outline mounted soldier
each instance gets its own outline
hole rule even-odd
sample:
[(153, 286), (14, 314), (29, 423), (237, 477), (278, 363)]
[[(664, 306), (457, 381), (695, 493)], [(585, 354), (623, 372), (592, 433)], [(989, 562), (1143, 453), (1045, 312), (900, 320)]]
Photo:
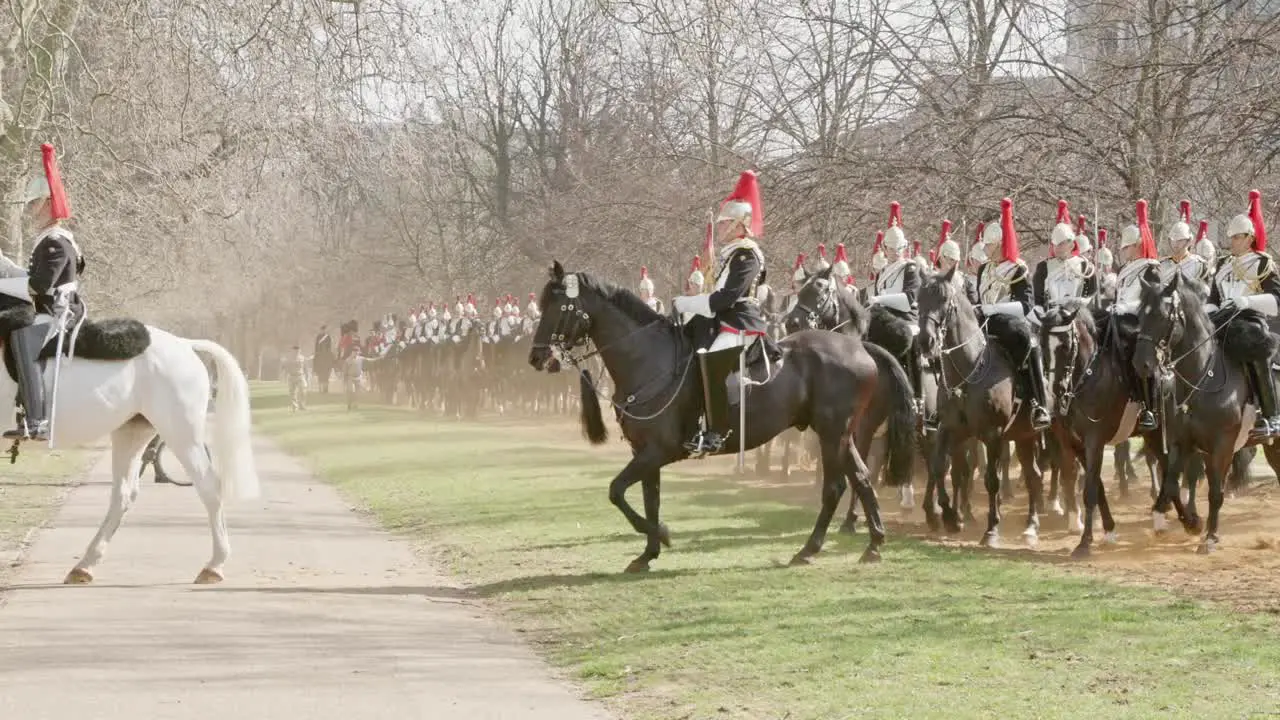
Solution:
[[(940, 242), (936, 249), (937, 264), (940, 273), (946, 273), (959, 266), (963, 257), (959, 244), (951, 238), (951, 224), (950, 220), (944, 220), (940, 237)], [(964, 285), (967, 298), (975, 294), (974, 278), (969, 274), (964, 272), (958, 272), (954, 274), (955, 281)], [(983, 225), (979, 224), (979, 236)]]
[(28, 265), (28, 292), (34, 305), (36, 315), (33, 324), (11, 331), (8, 340), (12, 346), (23, 411), (22, 426), (4, 433), (6, 439), (47, 441), (50, 428), (46, 412), (44, 383), (39, 358), (40, 351), (49, 340), (56, 338), (59, 346), (84, 318), (85, 308), (78, 294), (78, 277), (84, 271), (84, 260), (71, 232), (62, 223), (71, 217), (67, 197), (61, 179), (53, 146), (45, 143), (41, 148), (44, 172), (29, 183), (24, 195), (25, 215), (36, 232)]
[(789, 312), (795, 307), (798, 302), (798, 293), (808, 280), (809, 275), (805, 267), (806, 256), (805, 253), (798, 253), (794, 263), (791, 275), (790, 291), (787, 297), (786, 306), (783, 310), (784, 314)]
[(921, 272), (926, 272), (934, 270), (933, 262), (921, 252), (921, 241), (917, 239), (914, 242), (911, 258)]
[(1161, 260), (1160, 266), (1162, 282), (1167, 283), (1179, 272), (1187, 279), (1193, 280), (1207, 291), (1213, 268), (1207, 260), (1191, 251), (1193, 239), (1191, 224), (1191, 209), (1189, 200), (1182, 200), (1180, 204), (1180, 219), (1172, 225), (1167, 236), (1170, 255)]
[[(695, 256), (691, 263), (691, 270), (689, 275), (686, 280), (684, 291), (686, 296), (694, 296), (702, 294), (702, 290), (705, 285), (705, 276), (702, 270), (702, 260), (700, 256)], [(680, 316), (682, 324), (690, 322), (695, 315), (692, 313), (686, 313), (682, 312)]]
[(1208, 268), (1206, 284), (1211, 284), (1215, 267), (1216, 268), (1219, 256), (1218, 246), (1208, 238), (1209, 224), (1207, 220), (1201, 220), (1193, 251), (1205, 260)]
[(655, 294), (655, 286), (649, 275), (647, 266), (642, 266), (640, 273), (639, 296), (651, 309), (660, 314), (665, 314), (665, 310), (662, 302)]
[[(1209, 296), (1209, 308), (1232, 313), (1229, 324), (1248, 323), (1258, 326), (1255, 331), (1262, 337), (1270, 338), (1267, 321), (1280, 315), (1280, 280), (1276, 274), (1276, 262), (1267, 252), (1265, 226), (1261, 210), (1261, 197), (1258, 189), (1249, 192), (1249, 212), (1232, 217), (1227, 226), (1231, 254), (1218, 262)], [(1246, 374), (1259, 405), (1259, 412), (1252, 434), (1254, 438), (1265, 439), (1280, 434), (1280, 407), (1277, 402), (1277, 388), (1271, 365), (1271, 358), (1259, 352), (1259, 357), (1246, 365)], [(1254, 312), (1241, 314), (1246, 309)]]
[(1032, 280), (1033, 294), (1037, 315), (1052, 303), (1061, 303), (1069, 299), (1091, 297), (1097, 293), (1095, 270), (1086, 258), (1080, 255), (1077, 229), (1072, 226), (1067, 200), (1059, 200), (1057, 221), (1051, 232), (1049, 257), (1037, 264)]
[[(1146, 200), (1138, 200), (1136, 207), (1137, 225), (1129, 225), (1122, 230), (1119, 248), (1121, 267), (1116, 276), (1116, 291), (1112, 314), (1133, 316), (1139, 307), (1142, 287), (1141, 280), (1149, 268), (1159, 268), (1159, 261), (1153, 234), (1150, 229), (1148, 219), (1148, 205)], [(1138, 417), (1137, 426), (1139, 431), (1150, 431), (1158, 427), (1158, 420), (1154, 412), (1158, 409), (1157, 380), (1153, 377), (1144, 379), (1138, 383), (1143, 408)]]
[(541, 311), (538, 306), (536, 293), (531, 292), (529, 295), (529, 302), (526, 308), (526, 317), (531, 318), (536, 321), (541, 317)]
[(978, 268), (976, 286), (977, 297), (972, 299), (982, 316), (1004, 315), (1015, 319), (1009, 326), (1011, 331), (1019, 334), (1018, 344), (1027, 346), (1027, 358), (1013, 358), (1013, 363), (1022, 376), (1026, 388), (1032, 394), (1030, 416), (1033, 429), (1039, 432), (1050, 425), (1050, 417), (1047, 408), (1047, 395), (1042, 354), (1029, 325), (1025, 320), (1034, 305), (1032, 282), (1026, 263), (1020, 258), (1020, 250), (1013, 220), (1012, 199), (1004, 198), (1001, 203), (1001, 222), (985, 224), (982, 237), (983, 245), (978, 256), (987, 259)]
[[(916, 303), (922, 273), (918, 264), (905, 255), (909, 244), (902, 228), (901, 205), (896, 202), (891, 202), (889, 225), (880, 244), (888, 264), (878, 274), (872, 288), (871, 305), (883, 307), (897, 321), (904, 325), (912, 336), (919, 330)], [(911, 382), (918, 415), (923, 416), (923, 368), (915, 348), (909, 348), (901, 359)]]
[(852, 271), (848, 262), (846, 247), (842, 242), (836, 245), (835, 261), (832, 267), (832, 276), (843, 282), (848, 278), (852, 278)]
[(712, 292), (681, 296), (673, 299), (673, 307), (681, 313), (714, 319), (718, 326), (714, 340), (708, 348), (699, 348), (697, 352), (703, 380), (704, 401), (702, 429), (684, 446), (692, 454), (698, 456), (719, 451), (725, 441), (730, 420), (727, 378), (739, 363), (739, 354), (766, 334), (767, 325), (755, 297), (755, 288), (765, 267), (765, 259), (756, 239), (763, 236), (763, 216), (756, 176), (751, 170), (742, 173), (734, 191), (723, 203), (716, 217), (716, 235), (724, 246), (720, 253)]
[(827, 251), (825, 243), (819, 243), (816, 249), (816, 256), (813, 264), (812, 273), (818, 273), (824, 271), (830, 268), (831, 264), (828, 260), (827, 255)]

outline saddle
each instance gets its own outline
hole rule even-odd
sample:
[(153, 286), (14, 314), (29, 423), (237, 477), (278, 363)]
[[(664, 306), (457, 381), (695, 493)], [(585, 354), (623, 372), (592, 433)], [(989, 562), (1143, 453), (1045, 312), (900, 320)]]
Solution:
[[(148, 328), (142, 323), (133, 319), (105, 319), (100, 321), (83, 320), (77, 335), (72, 328), (64, 335), (63, 356), (70, 356), (74, 351), (74, 357), (98, 361), (125, 361), (137, 357), (147, 350), (151, 341)], [(10, 332), (31, 325), (35, 316), (34, 307), (29, 303), (6, 304), (0, 305), (0, 338), (7, 337)], [(5, 367), (11, 378), (17, 380), (16, 370), (11, 345), (5, 342), (3, 353)], [(38, 355), (39, 360), (46, 361), (54, 357), (57, 351), (57, 342), (55, 337), (48, 340)], [(73, 333), (76, 339), (73, 348), (71, 341)]]
[(1234, 311), (1229, 309), (1210, 312), (1210, 318), (1218, 332), (1217, 341), (1228, 359), (1241, 365), (1247, 365), (1272, 360), (1274, 370), (1277, 352), (1280, 348), (1280, 337), (1270, 331), (1266, 317), (1253, 310)]
[[(755, 383), (762, 383), (771, 377), (770, 365), (775, 376), (784, 359), (784, 352), (771, 337), (766, 334), (758, 337), (746, 350), (745, 365), (747, 378)], [(683, 326), (685, 334), (695, 349), (706, 348), (711, 345), (719, 331), (720, 324), (716, 319), (696, 316)]]
[(906, 357), (913, 348), (915, 335), (910, 319), (895, 311), (880, 305), (874, 305), (869, 308), (870, 318), (866, 340), (880, 346), (900, 359)]

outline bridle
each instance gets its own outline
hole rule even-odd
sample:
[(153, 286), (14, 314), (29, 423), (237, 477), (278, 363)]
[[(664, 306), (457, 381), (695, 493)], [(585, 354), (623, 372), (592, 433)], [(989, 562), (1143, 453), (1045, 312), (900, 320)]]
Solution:
[[(835, 331), (852, 321), (852, 317), (843, 321), (839, 322), (838, 286), (827, 277), (827, 288), (813, 287), (817, 296), (816, 309), (805, 303), (799, 301), (799, 296), (808, 288), (821, 278), (814, 276), (806, 281), (796, 293), (797, 303), (787, 314), (788, 317), (798, 312), (803, 313), (803, 324), (807, 325), (807, 329), (823, 329)], [(823, 317), (829, 317), (833, 323), (839, 323), (827, 329), (823, 327)]]
[[(949, 347), (937, 347), (931, 355), (939, 362), (938, 383), (941, 391), (959, 397), (963, 388), (979, 379), (986, 368), (986, 345), (985, 332), (987, 323), (985, 319), (978, 331), (963, 341)], [(946, 302), (941, 310), (921, 314), (921, 334), (927, 334), (931, 337), (938, 336), (944, 341), (951, 335), (948, 321), (957, 316), (959, 308), (954, 295), (944, 290), (946, 294)], [(973, 368), (966, 374), (961, 372), (952, 356), (953, 353), (975, 341), (980, 341), (979, 353)], [(960, 383), (952, 387), (948, 386), (943, 362), (949, 362), (953, 370), (964, 375)]]
[[(1177, 365), (1205, 345), (1213, 342), (1216, 336), (1225, 329), (1230, 322), (1244, 310), (1237, 308), (1230, 318), (1221, 323), (1212, 323), (1218, 325), (1205, 338), (1184, 352), (1172, 358), (1168, 357), (1174, 345), (1185, 332), (1187, 317), (1179, 292), (1175, 290), (1170, 297), (1169, 327), (1164, 337), (1158, 340), (1141, 329), (1137, 337), (1137, 345), (1145, 343), (1152, 348), (1155, 355), (1157, 370), (1176, 379), (1189, 388), (1188, 395), (1179, 402), (1176, 397), (1177, 385), (1173, 387), (1174, 405), (1184, 412), (1188, 410), (1190, 401), (1197, 392), (1206, 391), (1202, 384), (1206, 379), (1215, 377), (1215, 367), (1223, 362), (1222, 354), (1216, 344), (1211, 345), (1212, 353), (1199, 378), (1193, 381), (1183, 376), (1177, 369)], [(1227, 377), (1224, 371), (1219, 387), (1206, 392), (1216, 392), (1226, 385)]]
[[(637, 397), (644, 391), (656, 385), (662, 378), (662, 374), (642, 384), (640, 389), (626, 397), (625, 402), (621, 403), (601, 392), (587, 369), (582, 366), (585, 361), (623, 342), (663, 321), (659, 318), (638, 327), (612, 343), (581, 354), (573, 352), (588, 344), (592, 319), (589, 313), (581, 306), (578, 274), (569, 274), (564, 277), (565, 299), (547, 342), (533, 342), (533, 348), (551, 351), (573, 366), (586, 386), (599, 397), (609, 403), (619, 415), (638, 421), (652, 420), (662, 415), (676, 401), (693, 364), (695, 353), (689, 352), (682, 372), (670, 382), (659, 387), (641, 401)], [(672, 387), (673, 381), (674, 389), (662, 407), (650, 415), (635, 415), (627, 410), (627, 406), (646, 403), (656, 398)], [(683, 346), (682, 333), (676, 333), (677, 341), (675, 351), (678, 356)]]

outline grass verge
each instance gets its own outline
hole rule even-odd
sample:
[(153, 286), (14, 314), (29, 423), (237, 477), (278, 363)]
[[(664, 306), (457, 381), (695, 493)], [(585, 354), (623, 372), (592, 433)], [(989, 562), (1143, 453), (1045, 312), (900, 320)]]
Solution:
[(41, 526), (51, 518), (65, 494), (80, 481), (94, 453), (87, 449), (68, 449), (53, 453), (42, 450), (27, 451), (20, 455), (18, 463), (11, 465), (5, 464), (6, 469), (0, 482), (0, 587), (5, 582), (17, 562), (31, 532)]
[(499, 420), (460, 424), (417, 417), (406, 410), (370, 407), (353, 414), (313, 398), (312, 411), (290, 414), (280, 386), (255, 387), (256, 425), (388, 526), (429, 547), (481, 596), (489, 598), (557, 664), (628, 718), (1045, 718), (1252, 717), (1280, 712), (1280, 632), (1270, 616), (1228, 612), (1155, 590), (1069, 576), (1053, 568), (893, 537), (880, 567), (855, 564), (866, 538), (833, 537), (825, 554), (812, 568), (778, 568), (800, 545), (813, 523), (813, 511), (783, 503), (691, 462), (663, 475), (664, 519), (671, 525), (676, 546), (655, 563), (655, 573), (638, 577), (618, 574), (643, 544), (606, 500), (606, 485), (628, 455), (619, 443), (591, 450), (564, 421)]

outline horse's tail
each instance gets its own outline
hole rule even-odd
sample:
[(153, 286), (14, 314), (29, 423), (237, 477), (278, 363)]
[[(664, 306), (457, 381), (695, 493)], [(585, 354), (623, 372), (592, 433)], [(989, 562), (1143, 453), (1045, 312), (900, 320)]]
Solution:
[(589, 370), (580, 369), (580, 419), (584, 435), (592, 445), (602, 445), (608, 439), (608, 431), (603, 419), (599, 399), (595, 390)]
[(887, 471), (884, 482), (895, 487), (911, 484), (915, 451), (915, 410), (912, 403), (913, 393), (909, 378), (897, 358), (881, 346), (864, 341), (863, 345), (874, 360), (881, 377), (888, 381), (881, 385), (882, 396), (889, 402), (887, 414)]
[(210, 355), (215, 362), (217, 387), (214, 408), (211, 455), (215, 470), (221, 480), (224, 497), (231, 499), (252, 499), (259, 495), (260, 485), (252, 453), (251, 425), (248, 383), (238, 363), (232, 354), (220, 345), (208, 340), (188, 340), (193, 350)]

